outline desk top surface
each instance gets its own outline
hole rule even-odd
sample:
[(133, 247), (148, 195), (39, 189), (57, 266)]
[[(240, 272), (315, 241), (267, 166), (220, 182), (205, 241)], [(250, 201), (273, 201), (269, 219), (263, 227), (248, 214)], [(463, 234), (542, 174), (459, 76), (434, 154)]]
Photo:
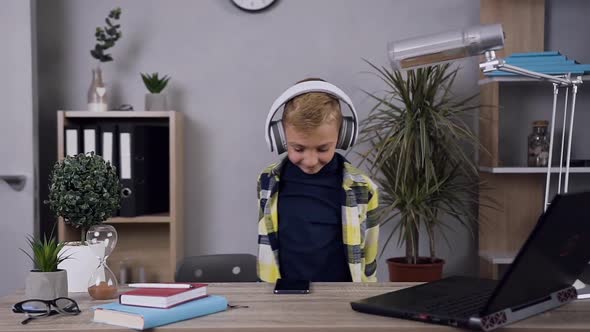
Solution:
[[(366, 331), (374, 332), (381, 331), (458, 331), (454, 328), (386, 317), (365, 314), (353, 311), (350, 306), (351, 301), (400, 289), (412, 285), (411, 283), (312, 283), (312, 293), (307, 295), (275, 295), (271, 293), (274, 285), (265, 283), (229, 283), (227, 284), (209, 284), (209, 293), (225, 296), (231, 305), (249, 306), (246, 308), (228, 309), (228, 311), (160, 327), (156, 331), (251, 331), (351, 331), (357, 332)], [(26, 325), (20, 325), (23, 315), (13, 313), (10, 309), (13, 304), (24, 299), (24, 294), (21, 292), (16, 295), (0, 298), (0, 332), (19, 331), (132, 331), (125, 328), (92, 322), (92, 313), (90, 307), (111, 301), (96, 301), (91, 299), (87, 293), (73, 293), (69, 295), (79, 303), (83, 312), (77, 316), (69, 316), (57, 315), (33, 321)], [(499, 331), (590, 331), (590, 300), (581, 300), (566, 305), (554, 310), (514, 324)]]

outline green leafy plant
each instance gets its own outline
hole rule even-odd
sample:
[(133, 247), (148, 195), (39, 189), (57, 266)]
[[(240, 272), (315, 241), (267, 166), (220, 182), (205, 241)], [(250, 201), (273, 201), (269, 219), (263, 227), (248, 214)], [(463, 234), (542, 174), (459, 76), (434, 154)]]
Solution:
[(81, 242), (84, 243), (87, 228), (101, 223), (113, 215), (120, 206), (121, 194), (121, 186), (115, 169), (109, 162), (105, 162), (103, 158), (93, 153), (79, 154), (75, 156), (67, 156), (64, 160), (56, 162), (50, 177), (49, 198), (46, 202), (55, 214), (63, 218), (65, 223), (81, 230)]
[(97, 27), (95, 33), (96, 43), (94, 49), (90, 50), (91, 55), (93, 57), (101, 62), (106, 62), (113, 61), (111, 54), (106, 54), (105, 51), (115, 46), (115, 43), (122, 37), (122, 33), (120, 30), (120, 24), (113, 24), (112, 20), (119, 20), (121, 15), (121, 8), (118, 7), (110, 11), (108, 16), (105, 18), (106, 26), (102, 27)]
[(161, 93), (168, 83), (171, 77), (165, 75), (160, 78), (158, 73), (149, 74), (141, 73), (141, 76), (144, 83), (149, 92), (154, 94)]
[(436, 261), (435, 240), (435, 230), (440, 230), (446, 242), (450, 245), (445, 233), (458, 223), (473, 232), (478, 218), (474, 207), (477, 203), (479, 179), (477, 168), (472, 158), (463, 150), (467, 143), (479, 147), (479, 141), (465, 122), (466, 117), (473, 114), (479, 106), (473, 102), (476, 95), (461, 99), (450, 93), (459, 69), (450, 70), (450, 64), (438, 65), (409, 71), (405, 73), (374, 65), (366, 61), (385, 84), (386, 90), (383, 96), (364, 91), (377, 103), (362, 123), (360, 141), (367, 149), (359, 155), (370, 164), (370, 174), (380, 183), (380, 208), (377, 214), (381, 224), (397, 220), (383, 247), (381, 255), (394, 235), (398, 231), (398, 246), (405, 245), (405, 262), (412, 264), (419, 263), (419, 230), (425, 229), (429, 240), (430, 262)]
[(41, 272), (54, 272), (58, 270), (58, 265), (63, 261), (71, 257), (64, 252), (60, 252), (66, 244), (65, 242), (58, 242), (53, 236), (53, 231), (48, 239), (46, 234), (42, 240), (29, 235), (27, 241), (32, 251), (33, 255), (32, 256), (21, 248), (20, 250), (24, 252), (32, 261), (34, 263), (35, 269)]

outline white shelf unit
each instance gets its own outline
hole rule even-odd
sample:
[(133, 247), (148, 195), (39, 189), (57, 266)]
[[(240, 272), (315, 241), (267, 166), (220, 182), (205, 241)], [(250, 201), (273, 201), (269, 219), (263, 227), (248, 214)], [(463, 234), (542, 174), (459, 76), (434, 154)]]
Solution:
[[(547, 167), (492, 167), (480, 166), (479, 169), (482, 172), (496, 174), (547, 174)], [(569, 172), (579, 174), (590, 173), (590, 167), (570, 167)], [(559, 173), (559, 167), (551, 167), (551, 173)], [(566, 169), (564, 166), (562, 169), (563, 174), (565, 174)]]
[(483, 251), (481, 252), (480, 253), (480, 257), (485, 260), (492, 264), (496, 265), (511, 264), (515, 258), (516, 254), (515, 252), (493, 252)]

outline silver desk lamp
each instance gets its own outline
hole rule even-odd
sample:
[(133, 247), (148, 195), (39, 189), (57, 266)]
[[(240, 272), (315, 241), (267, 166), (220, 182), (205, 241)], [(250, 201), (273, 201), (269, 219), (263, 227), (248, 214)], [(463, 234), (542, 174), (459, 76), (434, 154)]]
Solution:
[[(562, 134), (557, 193), (561, 193), (564, 153), (566, 162), (563, 192), (568, 193), (570, 162), (575, 106), (578, 85), (582, 83), (581, 77), (571, 78), (570, 74), (555, 76), (540, 73), (509, 64), (502, 59), (496, 57), (495, 51), (504, 48), (504, 34), (501, 24), (473, 26), (462, 30), (450, 31), (392, 42), (388, 43), (388, 55), (394, 69), (400, 70), (417, 68), (451, 61), (462, 58), (481, 55), (485, 55), (485, 61), (479, 64), (479, 68), (485, 73), (496, 71), (502, 71), (511, 73), (541, 81), (551, 82), (553, 86), (553, 105), (551, 125), (550, 143), (544, 201), (544, 211), (549, 206), (549, 195), (555, 126), (557, 100), (559, 88), (565, 88), (565, 96)], [(567, 118), (569, 88), (572, 87), (572, 100), (567, 143), (567, 147), (564, 149)], [(581, 294), (590, 288), (577, 279), (575, 286)]]

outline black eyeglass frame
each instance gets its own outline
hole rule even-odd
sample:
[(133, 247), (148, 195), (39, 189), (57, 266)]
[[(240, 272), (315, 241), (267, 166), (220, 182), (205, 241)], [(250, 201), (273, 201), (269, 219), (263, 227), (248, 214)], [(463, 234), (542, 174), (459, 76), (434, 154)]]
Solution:
[[(23, 320), (20, 324), (27, 324), (30, 320), (39, 318), (48, 317), (59, 313), (67, 315), (77, 315), (81, 313), (81, 309), (80, 309), (78, 304), (75, 300), (68, 297), (59, 297), (52, 300), (32, 299), (28, 299), (17, 303), (13, 305), (12, 310), (15, 313), (23, 313), (27, 314), (27, 319)], [(22, 307), (25, 304), (29, 302), (38, 302), (46, 304), (46, 310), (45, 312), (38, 310), (28, 310)], [(68, 311), (64, 310), (57, 305), (57, 301), (64, 299), (70, 301), (75, 305), (75, 311)], [(52, 310), (52, 306), (55, 307), (56, 310)]]

